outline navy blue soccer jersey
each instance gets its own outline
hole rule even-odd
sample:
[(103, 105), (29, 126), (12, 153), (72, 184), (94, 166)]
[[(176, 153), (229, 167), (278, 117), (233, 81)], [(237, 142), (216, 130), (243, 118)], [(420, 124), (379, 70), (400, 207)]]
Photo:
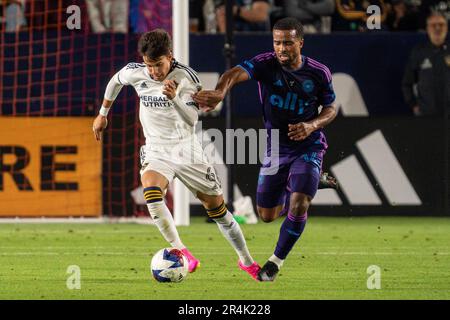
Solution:
[(326, 139), (321, 129), (315, 131), (306, 139), (302, 141), (293, 141), (288, 138), (288, 124), (293, 124), (310, 121), (318, 116), (320, 106), (326, 107), (332, 104), (336, 98), (332, 85), (331, 73), (326, 66), (306, 56), (302, 56), (302, 66), (297, 70), (293, 71), (285, 69), (278, 61), (274, 52), (268, 52), (256, 56), (239, 64), (249, 75), (251, 79), (258, 81), (259, 95), (263, 110), (264, 119), (266, 130), (279, 129), (280, 143), (280, 152), (286, 152), (290, 153), (310, 149), (319, 151), (327, 148)]

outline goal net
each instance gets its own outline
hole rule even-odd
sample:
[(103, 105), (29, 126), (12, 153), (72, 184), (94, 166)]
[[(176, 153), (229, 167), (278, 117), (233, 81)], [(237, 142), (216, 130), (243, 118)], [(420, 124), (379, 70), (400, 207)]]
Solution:
[[(136, 19), (130, 19), (127, 32), (95, 32), (90, 5), (108, 2), (89, 0), (35, 0), (31, 1), (3, 1), (0, 5), (0, 123), (0, 132), (0, 217), (29, 216), (94, 216), (102, 214), (108, 216), (134, 216), (144, 211), (135, 204), (129, 193), (139, 186), (139, 148), (143, 141), (138, 119), (138, 101), (133, 89), (125, 86), (115, 103), (109, 118), (109, 124), (101, 144), (95, 141), (92, 131), (92, 122), (101, 104), (106, 85), (112, 75), (130, 61), (139, 61), (136, 48), (140, 30), (157, 27), (154, 21), (171, 30), (171, 1), (130, 1), (130, 12)], [(96, 17), (107, 28), (113, 28), (114, 22), (106, 23), (102, 17)], [(151, 23), (144, 18), (152, 10), (153, 18)], [(104, 6), (96, 13), (104, 15)], [(81, 22), (77, 27), (77, 11)], [(97, 200), (91, 199), (93, 194), (98, 195)]]

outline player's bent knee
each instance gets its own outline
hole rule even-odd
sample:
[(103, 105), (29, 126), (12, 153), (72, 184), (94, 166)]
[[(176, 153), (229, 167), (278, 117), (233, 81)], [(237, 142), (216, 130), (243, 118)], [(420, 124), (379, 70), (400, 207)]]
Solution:
[(197, 194), (198, 199), (202, 202), (202, 203), (206, 210), (210, 209), (211, 208), (216, 208), (222, 204), (224, 202), (223, 195), (209, 195), (199, 192)]
[(297, 193), (292, 195), (291, 194), (290, 206), (290, 210), (293, 214), (298, 215), (305, 215), (313, 198), (305, 194)]
[(290, 212), (294, 214), (295, 215), (302, 215), (306, 213), (309, 207), (309, 205), (296, 203), (296, 204), (290, 206)]
[(264, 223), (269, 223), (275, 220), (272, 216), (267, 216), (261, 215), (259, 216)]
[(141, 183), (144, 188), (157, 186), (158, 187), (164, 190), (167, 186), (168, 184), (168, 180), (161, 174), (155, 171), (150, 170), (145, 172), (144, 172), (141, 177)]
[(274, 221), (278, 216), (278, 214), (276, 208), (272, 208), (268, 209), (269, 208), (263, 208), (257, 207), (257, 211), (260, 218), (263, 222), (268, 223)]

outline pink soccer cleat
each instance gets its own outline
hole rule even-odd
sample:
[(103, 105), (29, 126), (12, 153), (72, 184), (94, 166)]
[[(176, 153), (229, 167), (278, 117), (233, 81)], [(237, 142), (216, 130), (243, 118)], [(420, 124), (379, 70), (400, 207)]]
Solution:
[(261, 281), (258, 278), (258, 272), (259, 272), (261, 268), (257, 263), (255, 260), (252, 265), (248, 266), (245, 266), (239, 259), (238, 264), (240, 269), (246, 272), (253, 278), (257, 281)]
[(185, 248), (181, 250), (188, 260), (188, 265), (189, 263), (188, 269), (189, 273), (196, 271), (196, 269), (200, 267), (200, 261), (193, 256), (187, 248)]

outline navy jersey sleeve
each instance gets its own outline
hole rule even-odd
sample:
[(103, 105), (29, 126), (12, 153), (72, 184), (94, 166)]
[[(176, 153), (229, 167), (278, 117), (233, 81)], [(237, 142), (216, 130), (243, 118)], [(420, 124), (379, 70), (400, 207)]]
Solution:
[(324, 107), (330, 106), (335, 100), (336, 98), (332, 83), (332, 78), (330, 70), (326, 67), (325, 68), (325, 69), (321, 71), (323, 72), (322, 89), (320, 93), (318, 95), (320, 105)]
[(268, 52), (270, 53), (265, 53), (258, 55), (254, 57), (249, 60), (245, 60), (241, 63), (238, 66), (245, 70), (249, 75), (250, 79), (258, 81), (263, 81), (266, 76), (271, 63), (274, 57), (274, 53)]

